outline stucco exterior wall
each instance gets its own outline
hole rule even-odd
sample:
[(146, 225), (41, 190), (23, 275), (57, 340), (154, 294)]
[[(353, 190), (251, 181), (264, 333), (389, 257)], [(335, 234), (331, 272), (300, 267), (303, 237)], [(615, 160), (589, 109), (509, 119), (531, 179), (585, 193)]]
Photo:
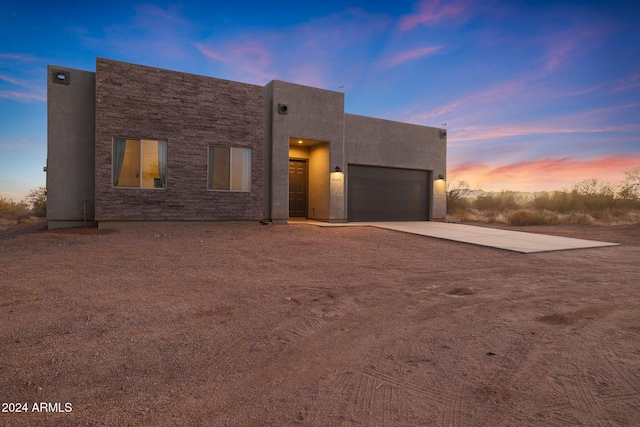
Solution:
[[(344, 146), (343, 141), (344, 119), (344, 94), (275, 80), (265, 87), (265, 97), (270, 103), (268, 107), (272, 121), (267, 141), (271, 154), (270, 192), (271, 196), (270, 217), (274, 222), (285, 222), (288, 218), (288, 175), (289, 137), (317, 140), (328, 143), (329, 161), (330, 166), (344, 166)], [(329, 209), (327, 220), (344, 220), (345, 212), (333, 208), (329, 203), (329, 183), (327, 178), (324, 184), (323, 196)], [(286, 115), (279, 111), (279, 104), (286, 105)], [(311, 158), (309, 168), (314, 166)]]
[[(47, 218), (49, 228), (55, 228), (77, 226), (87, 223), (93, 223), (95, 199), (94, 185), (95, 87), (95, 73), (56, 66), (47, 66), (47, 116), (48, 124), (47, 147), (47, 172), (46, 177), (47, 199)], [(57, 80), (56, 74), (61, 72), (67, 75)]]
[[(265, 117), (263, 88), (259, 86), (142, 66), (98, 58), (96, 68), (95, 195), (96, 197), (96, 221), (211, 220), (259, 220), (263, 218), (264, 206), (264, 155)], [(158, 140), (167, 141), (167, 184), (165, 189), (113, 188), (112, 183), (112, 141), (114, 137)], [(211, 145), (227, 147), (240, 147), (252, 149), (251, 191), (246, 193), (207, 190), (208, 149)]]
[[(441, 174), (446, 176), (446, 136), (441, 138), (441, 129), (349, 114), (345, 114), (345, 145), (346, 163), (353, 164), (426, 170), (432, 171), (431, 189), (432, 193), (432, 201), (430, 219), (435, 220), (445, 219), (446, 214), (446, 195), (444, 188), (438, 185), (433, 186), (433, 179)], [(345, 177), (348, 181), (348, 167)]]

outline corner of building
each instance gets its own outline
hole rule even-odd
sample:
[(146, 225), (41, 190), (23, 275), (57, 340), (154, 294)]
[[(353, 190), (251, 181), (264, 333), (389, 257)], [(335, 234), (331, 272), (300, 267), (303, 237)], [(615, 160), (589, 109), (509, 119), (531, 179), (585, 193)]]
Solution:
[(47, 199), (47, 220), (50, 228), (65, 228), (86, 225), (94, 225), (95, 201), (95, 73), (53, 65), (47, 65), (47, 162), (46, 177)]

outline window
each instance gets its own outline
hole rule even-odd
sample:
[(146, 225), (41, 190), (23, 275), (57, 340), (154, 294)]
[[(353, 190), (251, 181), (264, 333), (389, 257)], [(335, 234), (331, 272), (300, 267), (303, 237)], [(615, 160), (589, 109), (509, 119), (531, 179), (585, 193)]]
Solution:
[(250, 192), (251, 187), (251, 149), (232, 147), (216, 147), (210, 146), (209, 151), (208, 189), (213, 190)]
[(113, 187), (150, 188), (166, 188), (167, 148), (167, 142), (165, 141), (114, 138), (113, 145)]

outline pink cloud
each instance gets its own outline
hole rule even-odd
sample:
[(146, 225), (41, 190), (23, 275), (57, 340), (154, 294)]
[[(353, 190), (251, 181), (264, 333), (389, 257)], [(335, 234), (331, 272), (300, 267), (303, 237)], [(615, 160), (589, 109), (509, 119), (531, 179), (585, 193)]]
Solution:
[(598, 48), (604, 41), (607, 35), (611, 30), (608, 23), (599, 23), (578, 24), (570, 28), (550, 34), (545, 35), (532, 40), (533, 43), (538, 44), (542, 47), (543, 51), (541, 58), (544, 64), (539, 71), (539, 77), (544, 77), (561, 69), (566, 68), (571, 65), (581, 57)]
[(491, 140), (509, 137), (548, 134), (596, 133), (613, 132), (627, 132), (640, 131), (640, 124), (610, 125), (603, 126), (589, 125), (582, 126), (577, 123), (570, 127), (549, 125), (534, 124), (529, 125), (525, 124), (521, 125), (475, 126), (468, 126), (457, 129), (449, 133), (450, 139), (454, 142), (464, 141)]
[(223, 62), (227, 62), (228, 58), (221, 54), (201, 44), (196, 44), (197, 49), (208, 58)]
[(548, 158), (504, 164), (491, 165), (486, 163), (466, 162), (451, 167), (448, 171), (449, 178), (458, 181), (464, 180), (468, 182), (472, 188), (476, 188), (494, 191), (504, 189), (519, 191), (532, 191), (555, 190), (570, 187), (585, 179), (595, 178), (607, 182), (616, 183), (624, 179), (624, 172), (640, 166), (640, 155), (634, 156), (606, 156), (583, 160), (568, 157), (558, 158)]
[(419, 3), (416, 13), (403, 17), (399, 24), (399, 28), (404, 31), (408, 31), (420, 25), (432, 26), (436, 25), (445, 20), (454, 18), (460, 16), (467, 8), (460, 2), (442, 2), (439, 0), (424, 0)]
[(387, 15), (370, 13), (358, 8), (351, 8), (338, 13), (320, 17), (288, 27), (271, 31), (259, 30), (246, 30), (243, 36), (230, 38), (220, 34), (206, 42), (196, 44), (196, 48), (207, 58), (224, 63), (236, 79), (263, 84), (275, 78), (323, 88), (330, 81), (334, 90), (340, 84), (348, 84), (352, 74), (344, 70), (363, 66), (361, 61), (345, 61), (344, 57), (352, 57), (359, 53), (361, 43), (369, 43), (371, 39), (384, 32), (389, 26), (390, 19)]
[(431, 119), (450, 121), (453, 112), (460, 123), (461, 111), (473, 109), (481, 112), (473, 114), (477, 118), (481, 115), (485, 114), (487, 110), (484, 105), (489, 104), (494, 105), (499, 103), (502, 104), (501, 100), (512, 100), (516, 97), (522, 99), (523, 96), (535, 96), (536, 91), (527, 87), (526, 83), (527, 77), (522, 77), (497, 84), (475, 93), (471, 93), (441, 106), (427, 110), (412, 113), (404, 115), (401, 120), (413, 123), (420, 123), (427, 124)]
[(0, 82), (3, 81), (8, 83), (14, 87), (17, 86), (25, 89), (11, 90), (0, 90), (0, 98), (22, 101), (46, 101), (46, 97), (43, 86), (31, 82), (26, 80), (16, 78), (12, 76), (4, 74), (0, 74)]
[(0, 54), (0, 60), (4, 59), (8, 59), (12, 61), (27, 62), (32, 62), (37, 60), (39, 59), (31, 55), (25, 54), (2, 53), (0, 53)]
[(640, 87), (640, 71), (639, 73), (629, 76), (615, 83), (615, 87), (610, 91), (613, 93), (624, 91), (635, 88)]
[(572, 51), (576, 48), (576, 40), (567, 38), (563, 39), (559, 39), (553, 42), (552, 43), (547, 53), (546, 63), (544, 68), (548, 73), (565, 67), (570, 60)]
[(46, 101), (46, 97), (44, 94), (34, 93), (27, 93), (14, 91), (0, 90), (0, 99), (10, 99), (22, 101)]
[(24, 80), (15, 78), (16, 77), (9, 76), (5, 74), (0, 74), (0, 80), (3, 81), (19, 86), (26, 87), (31, 87), (32, 85), (28, 82)]
[(157, 6), (148, 4), (135, 6), (136, 15), (134, 18), (134, 23), (143, 26), (151, 25), (154, 30), (163, 31), (166, 26), (176, 26), (191, 25), (190, 21), (180, 15), (178, 8), (174, 7), (167, 10)]
[(270, 51), (256, 40), (247, 40), (243, 43), (233, 43), (225, 45), (215, 50), (202, 44), (195, 44), (198, 50), (207, 57), (227, 64), (238, 70), (248, 76), (257, 83), (265, 83), (274, 78), (274, 74), (269, 71), (273, 62)]
[(385, 58), (379, 62), (380, 66), (385, 69), (393, 67), (414, 59), (430, 55), (438, 51), (443, 47), (440, 46), (433, 46), (429, 47), (425, 47), (417, 48), (412, 50), (401, 52), (389, 58)]

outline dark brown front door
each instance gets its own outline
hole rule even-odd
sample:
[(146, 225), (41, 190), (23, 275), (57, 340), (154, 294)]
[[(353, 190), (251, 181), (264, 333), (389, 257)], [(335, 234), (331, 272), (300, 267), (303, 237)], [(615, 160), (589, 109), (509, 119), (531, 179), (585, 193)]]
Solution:
[(289, 165), (289, 217), (294, 218), (307, 218), (307, 162), (304, 160), (290, 160)]

